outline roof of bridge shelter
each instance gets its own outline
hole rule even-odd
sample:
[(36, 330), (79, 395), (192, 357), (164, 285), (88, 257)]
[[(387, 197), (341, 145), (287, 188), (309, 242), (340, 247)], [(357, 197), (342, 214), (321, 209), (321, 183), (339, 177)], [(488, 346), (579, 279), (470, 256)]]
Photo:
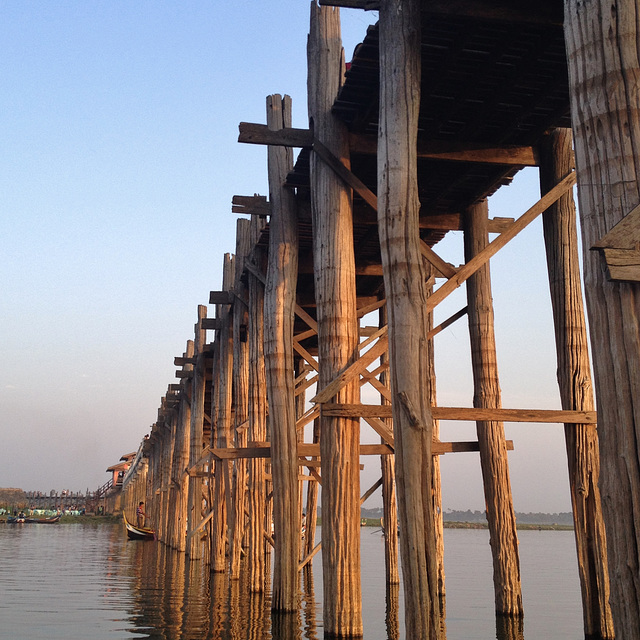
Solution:
[[(508, 184), (522, 167), (537, 164), (536, 147), (548, 129), (571, 126), (567, 67), (562, 20), (563, 3), (558, 0), (525, 1), (521, 0), (428, 0), (423, 1), (421, 40), (422, 77), (418, 132), (418, 173), (421, 237), (432, 246), (450, 229), (458, 228), (455, 218), (443, 225), (443, 214), (460, 214), (467, 206), (491, 195), (502, 185)], [(377, 24), (370, 27), (349, 61), (344, 83), (334, 103), (333, 113), (347, 125), (351, 138), (351, 171), (375, 194), (377, 185), (377, 146), (379, 78), (379, 29)], [(357, 263), (362, 265), (381, 264), (376, 213), (354, 193), (354, 240)], [(302, 148), (286, 183), (304, 196), (309, 187), (309, 148)], [(302, 210), (299, 228), (301, 255), (310, 254), (311, 228), (309, 210)], [(370, 295), (380, 286), (379, 277), (363, 276), (358, 278), (359, 295)], [(348, 6), (372, 5), (369, 0), (321, 0), (321, 4)], [(301, 274), (303, 290), (313, 289), (312, 279)]]

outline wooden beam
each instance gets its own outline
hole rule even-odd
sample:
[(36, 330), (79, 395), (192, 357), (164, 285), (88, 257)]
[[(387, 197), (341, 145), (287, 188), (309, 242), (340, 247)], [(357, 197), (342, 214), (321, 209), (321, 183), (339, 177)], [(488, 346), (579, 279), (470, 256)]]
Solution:
[(210, 291), (209, 304), (232, 304), (234, 301), (234, 294), (230, 291)]
[(433, 249), (422, 240), (420, 240), (420, 249), (423, 256), (442, 276), (448, 279), (452, 277), (458, 270), (452, 265), (443, 260)]
[(326, 402), (333, 397), (345, 386), (351, 381), (358, 376), (373, 362), (388, 349), (388, 338), (385, 336), (380, 338), (376, 344), (364, 354), (355, 362), (347, 368), (323, 389), (318, 392), (315, 397), (311, 399), (311, 403), (321, 403)]
[(269, 145), (276, 145), (290, 147), (311, 147), (313, 143), (313, 135), (311, 131), (307, 129), (300, 129), (287, 127), (275, 130), (270, 128), (266, 125), (260, 124), (241, 122), (239, 125), (239, 133), (238, 142), (243, 143)]
[(571, 189), (576, 182), (575, 170), (568, 175), (521, 216), (514, 223), (509, 230), (504, 232), (487, 245), (487, 247), (466, 263), (460, 267), (455, 275), (450, 278), (427, 299), (427, 308), (430, 312), (451, 293), (462, 284), (521, 231), (552, 204), (558, 200), (562, 195)]
[[(194, 357), (189, 358), (181, 356), (179, 357), (174, 357), (174, 366), (196, 365), (196, 358)], [(176, 389), (169, 389), (169, 391), (176, 391)]]
[[(537, 150), (530, 146), (513, 146), (497, 147), (489, 145), (430, 141), (418, 141), (417, 158), (455, 161), (473, 163), (495, 164), (517, 166), (539, 166)], [(352, 133), (350, 137), (350, 149), (352, 153), (371, 155), (377, 155), (377, 137), (368, 135)]]
[[(560, 410), (485, 408), (446, 407), (433, 406), (431, 410), (434, 419), (444, 420), (477, 421), (527, 422), (538, 423), (579, 424), (596, 424), (597, 416), (595, 411), (566, 411)], [(322, 415), (337, 415), (366, 418), (370, 417), (385, 418), (392, 418), (392, 405), (360, 404), (334, 404), (326, 402), (322, 404)]]
[(201, 329), (206, 330), (219, 330), (221, 327), (220, 319), (216, 318), (203, 318), (201, 322)]
[(432, 329), (428, 332), (428, 339), (433, 337), (458, 320), (466, 315), (469, 307), (465, 306), (457, 312), (441, 323), (437, 326)]
[(251, 215), (266, 216), (271, 214), (271, 204), (267, 199), (267, 197), (256, 194), (252, 196), (243, 196), (235, 195), (232, 199), (232, 213)]
[[(517, 3), (507, 0), (493, 0), (489, 3), (482, 0), (431, 0), (423, 5), (423, 12), (435, 15), (452, 15), (526, 24), (538, 24), (562, 26), (563, 20), (562, 5), (555, 2), (539, 2), (533, 11), (528, 4)], [(320, 0), (320, 5), (362, 9), (367, 10), (378, 10), (380, 6), (380, 0)]]

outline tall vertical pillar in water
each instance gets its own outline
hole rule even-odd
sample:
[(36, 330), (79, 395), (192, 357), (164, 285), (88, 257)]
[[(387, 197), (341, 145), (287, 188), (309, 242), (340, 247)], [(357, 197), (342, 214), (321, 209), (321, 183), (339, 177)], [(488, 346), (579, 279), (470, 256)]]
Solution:
[[(332, 636), (357, 636), (362, 634), (361, 580), (360, 576), (359, 419), (320, 416), (320, 438), (322, 489), (322, 505), (323, 617), (325, 633)], [(340, 372), (357, 358), (359, 338), (356, 299), (351, 191), (314, 151), (310, 160), (310, 179), (313, 233), (314, 275), (318, 327), (319, 389), (324, 388)], [(310, 122), (316, 143), (320, 143), (345, 165), (350, 166), (348, 138), (345, 126), (334, 117), (331, 110), (344, 75), (344, 56), (341, 40), (339, 9), (318, 7), (314, 1), (311, 5), (310, 32), (308, 42), (308, 103)], [(340, 403), (359, 403), (359, 380), (354, 380), (329, 401)]]
[[(501, 421), (477, 421), (477, 430), (488, 523), (493, 560), (493, 573), (496, 613), (505, 616), (522, 616), (523, 612), (516, 523), (511, 490), (504, 427)], [(489, 265), (488, 261), (467, 280), (468, 313), (474, 386), (474, 408), (501, 408), (501, 397), (498, 375), (494, 327), (494, 318)], [(465, 258), (467, 262), (480, 252), (488, 243), (488, 202), (484, 200), (469, 207), (465, 214), (465, 228), (464, 232)]]
[[(296, 203), (293, 193), (282, 186), (293, 165), (293, 156), (291, 148), (270, 146), (268, 150), (268, 168), (271, 209), (268, 263), (264, 305), (265, 321), (264, 347), (272, 456), (273, 502), (275, 545), (272, 609), (280, 611), (298, 611), (298, 566), (299, 550), (298, 497), (298, 468), (296, 422), (294, 357), (293, 346), (294, 312), (298, 267), (298, 245)], [(267, 98), (267, 126), (274, 130), (291, 126), (291, 101), (289, 96), (272, 95)]]
[[(249, 396), (248, 416), (250, 441), (265, 442), (267, 438), (267, 401), (263, 339), (264, 327), (264, 284), (256, 274), (264, 272), (264, 250), (256, 245), (263, 222), (259, 217), (253, 216), (251, 220), (251, 246), (253, 247), (250, 259), (253, 266), (248, 275), (249, 303)], [(260, 458), (249, 458), (248, 504), (249, 514), (248, 552), (249, 588), (251, 592), (263, 592), (265, 588), (265, 540), (264, 535), (267, 530), (265, 460)]]
[[(232, 405), (233, 343), (232, 313), (229, 305), (218, 304), (217, 309), (217, 316), (220, 320), (220, 327), (217, 332), (216, 341), (218, 345), (218, 371), (216, 381), (212, 388), (212, 447), (225, 448), (230, 446), (231, 437)], [(211, 572), (222, 572), (226, 571), (226, 555), (228, 536), (228, 509), (230, 505), (231, 477), (229, 460), (216, 460), (214, 470), (212, 502), (211, 506), (213, 513), (211, 524)], [(234, 268), (234, 258), (227, 253), (224, 260), (223, 277), (223, 291), (232, 291), (235, 273)]]
[(437, 590), (438, 578), (432, 496), (432, 452), (433, 422), (430, 407), (430, 389), (425, 278), (420, 249), (418, 221), (419, 207), (417, 172), (417, 130), (420, 101), (420, 0), (383, 0), (380, 5), (380, 114), (378, 138), (378, 222), (388, 315), (390, 367), (394, 427), (400, 544), (404, 586), (406, 637), (414, 639), (434, 639), (440, 636), (440, 615)]
[[(584, 276), (598, 405), (598, 432), (600, 447), (600, 485), (606, 530), (613, 620), (616, 638), (640, 639), (640, 444), (640, 285), (637, 278), (632, 281), (608, 281), (602, 254), (590, 249), (640, 204), (640, 111), (637, 106), (640, 83), (640, 57), (638, 45), (638, 4), (636, 0), (565, 0), (565, 38), (567, 50), (579, 204), (584, 251)], [(626, 237), (630, 244), (616, 248), (637, 253), (631, 261), (637, 263), (638, 223)]]
[[(234, 290), (236, 294), (233, 318), (233, 376), (234, 438), (233, 447), (247, 447), (248, 396), (249, 360), (247, 335), (248, 309), (244, 301), (248, 302), (246, 287), (242, 281), (245, 259), (249, 251), (250, 233), (250, 221), (246, 219), (238, 219), (236, 227), (236, 245)], [(230, 518), (230, 576), (234, 579), (239, 579), (241, 554), (246, 522), (246, 491), (248, 462), (246, 458), (238, 458), (234, 464), (234, 469)]]
[(202, 489), (202, 478), (195, 476), (196, 469), (194, 467), (202, 455), (203, 449), (204, 404), (205, 400), (205, 355), (204, 351), (206, 335), (206, 330), (202, 327), (207, 315), (207, 307), (203, 305), (198, 305), (198, 320), (195, 326), (194, 353), (195, 363), (192, 385), (191, 406), (191, 413), (189, 427), (189, 451), (188, 464), (190, 471), (188, 478), (187, 519), (187, 529), (190, 535), (186, 543), (186, 550), (190, 560), (199, 560), (202, 556), (202, 546), (199, 533), (193, 534), (195, 527), (199, 525), (201, 519)]
[[(543, 225), (556, 339), (557, 372), (563, 410), (592, 411), (595, 407), (592, 385), (579, 265), (575, 206), (572, 193), (567, 193), (543, 213)], [(613, 624), (609, 602), (609, 577), (607, 569), (606, 539), (598, 479), (600, 468), (596, 426), (588, 424), (566, 424), (565, 431), (569, 475), (582, 597), (585, 636), (597, 638), (613, 638)], [(540, 148), (540, 180), (542, 193), (549, 191), (573, 169), (572, 135), (570, 129), (556, 129), (549, 134)]]

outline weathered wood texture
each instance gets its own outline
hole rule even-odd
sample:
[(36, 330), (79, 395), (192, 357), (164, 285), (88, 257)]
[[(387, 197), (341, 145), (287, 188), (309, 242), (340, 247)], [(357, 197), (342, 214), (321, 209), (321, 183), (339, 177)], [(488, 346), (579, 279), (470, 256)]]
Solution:
[[(186, 551), (186, 540), (188, 505), (187, 501), (189, 478), (184, 472), (188, 465), (190, 444), (191, 401), (193, 389), (193, 377), (180, 382), (183, 387), (181, 392), (176, 429), (169, 492), (168, 516), (169, 522), (169, 545), (180, 551)], [(192, 358), (194, 354), (194, 340), (188, 340), (185, 354), (186, 358)], [(183, 366), (186, 371), (193, 372), (193, 364), (189, 363)]]
[[(270, 226), (268, 264), (264, 306), (265, 319), (264, 346), (271, 443), (274, 453), (272, 460), (273, 498), (273, 515), (275, 534), (275, 546), (272, 609), (280, 611), (296, 611), (298, 606), (298, 559), (299, 555), (298, 482), (294, 357), (293, 346), (294, 310), (297, 278), (298, 246), (296, 205), (293, 193), (283, 188), (284, 181), (293, 164), (292, 150), (284, 147), (270, 147), (268, 151), (269, 197), (272, 207)], [(287, 96), (274, 95), (267, 98), (267, 123), (270, 129), (276, 130), (291, 125), (291, 99)]]
[(435, 554), (435, 530), (431, 495), (433, 423), (429, 405), (430, 389), (427, 330), (428, 324), (424, 273), (418, 233), (419, 200), (418, 195), (416, 146), (418, 113), (420, 104), (420, 4), (419, 0), (396, 0), (383, 3), (380, 8), (380, 112), (378, 154), (378, 209), (379, 231), (388, 312), (390, 369), (393, 409), (400, 542), (404, 584), (406, 636), (415, 639), (437, 638), (440, 634), (440, 618), (437, 590), (437, 564)]
[[(201, 327), (207, 315), (207, 307), (203, 305), (198, 305), (198, 318), (194, 331), (194, 356), (196, 361), (192, 383), (189, 446), (189, 456), (188, 465), (191, 469), (201, 457), (204, 444), (203, 440), (205, 391), (205, 358), (204, 349), (206, 337), (206, 331)], [(187, 532), (193, 531), (200, 521), (202, 516), (202, 479), (189, 475), (187, 505)], [(198, 560), (202, 558), (202, 547), (199, 534), (188, 537), (186, 551), (191, 560)]]
[[(381, 456), (382, 489), (385, 547), (385, 573), (387, 584), (400, 584), (398, 561), (398, 532), (396, 524), (398, 520), (395, 484), (395, 461), (394, 456)], [(389, 371), (385, 369), (380, 375), (380, 382), (385, 388), (390, 389)], [(386, 305), (379, 310), (379, 324), (382, 328), (387, 325)], [(391, 417), (384, 422), (389, 431), (393, 433), (393, 423)], [(388, 361), (388, 353), (383, 353), (380, 359), (381, 365), (386, 365)], [(382, 393), (380, 401), (382, 405), (390, 405), (389, 401)], [(381, 436), (381, 442), (385, 442), (385, 438)]]
[[(566, 410), (590, 411), (594, 409), (594, 403), (579, 265), (575, 206), (572, 193), (561, 198), (542, 215), (555, 333), (558, 366), (557, 371), (562, 407)], [(598, 480), (600, 468), (596, 426), (592, 424), (566, 424), (565, 431), (569, 475), (582, 597), (585, 637), (613, 638), (613, 624), (609, 602), (609, 578), (607, 568), (606, 540)], [(550, 133), (541, 147), (540, 179), (542, 192), (548, 191), (573, 168), (572, 135), (569, 129), (557, 129)]]
[[(311, 204), (313, 231), (314, 275), (318, 328), (319, 388), (324, 388), (342, 370), (357, 358), (359, 337), (356, 295), (351, 191), (318, 154), (317, 149), (310, 157)], [(360, 569), (359, 420), (337, 417), (321, 417), (320, 438), (323, 489), (322, 498), (323, 621), (325, 634), (337, 636), (357, 636), (363, 634)], [(344, 75), (344, 53), (342, 49), (339, 10), (317, 7), (314, 1), (311, 6), (311, 16), (307, 55), (308, 65), (308, 102), (310, 123), (316, 139), (348, 169), (350, 164), (347, 128), (330, 112)], [(359, 398), (359, 382), (355, 379), (334, 396), (338, 402), (356, 402)]]
[[(211, 445), (223, 448), (230, 446), (232, 439), (232, 388), (233, 366), (233, 321), (232, 312), (229, 305), (216, 305), (216, 315), (221, 321), (221, 328), (216, 332), (217, 356), (217, 376), (213, 383), (211, 415), (212, 419)], [(226, 568), (226, 554), (228, 538), (228, 510), (230, 505), (231, 483), (230, 461), (215, 461), (213, 483), (211, 533), (210, 545), (211, 551), (210, 563), (212, 572), (224, 572)], [(225, 254), (223, 270), (223, 289), (227, 291), (233, 288), (235, 271), (233, 255)]]
[[(493, 560), (493, 572), (496, 612), (501, 615), (521, 616), (523, 612), (515, 513), (512, 498), (503, 423), (495, 421), (477, 421), (477, 429), (487, 516)], [(474, 386), (474, 407), (500, 408), (501, 403), (494, 329), (494, 321), (489, 264), (487, 262), (467, 280), (468, 313)], [(488, 217), (488, 206), (485, 200), (470, 207), (466, 213), (466, 226), (464, 236), (465, 260), (469, 261), (488, 245), (487, 221)]]
[[(233, 317), (233, 391), (234, 425), (233, 433), (235, 446), (240, 447), (248, 446), (247, 430), (249, 393), (249, 347), (246, 335), (246, 330), (248, 319), (248, 307), (239, 300), (248, 300), (248, 290), (241, 277), (244, 269), (244, 264), (250, 248), (250, 220), (238, 219), (236, 227), (236, 243), (234, 292), (236, 296)], [(240, 576), (240, 564), (246, 521), (246, 492), (248, 469), (246, 460), (237, 460), (234, 466), (232, 499), (230, 517), (230, 577), (237, 580)]]
[(600, 444), (600, 484), (607, 536), (612, 611), (616, 638), (640, 638), (640, 448), (638, 444), (640, 427), (640, 298), (637, 285), (607, 281), (600, 254), (588, 250), (640, 203), (640, 113), (638, 109), (638, 93), (640, 86), (640, 61), (638, 45), (638, 5), (634, 0), (592, 1), (565, 0), (565, 27), (571, 96), (572, 122), (578, 178), (578, 192), (584, 252), (584, 276), (598, 404), (598, 432)]
[[(264, 333), (264, 284), (250, 271), (248, 275), (249, 303), (249, 349), (250, 355), (249, 378), (249, 439), (253, 441), (267, 441), (267, 406), (264, 349), (263, 345)], [(252, 459), (249, 463), (248, 509), (249, 513), (248, 551), (249, 590), (253, 592), (264, 592), (266, 584), (267, 576), (265, 572), (265, 542), (264, 535), (267, 530), (266, 507), (265, 461), (260, 459)], [(264, 259), (264, 250), (254, 246), (250, 260), (262, 271)], [(251, 222), (252, 239), (257, 240), (261, 225), (259, 219), (253, 218)]]

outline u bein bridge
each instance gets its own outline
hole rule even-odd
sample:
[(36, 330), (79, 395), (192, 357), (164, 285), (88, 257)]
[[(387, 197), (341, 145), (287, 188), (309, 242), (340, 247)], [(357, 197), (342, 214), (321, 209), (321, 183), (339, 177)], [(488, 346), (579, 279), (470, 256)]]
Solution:
[[(640, 325), (636, 283), (640, 280), (640, 132), (637, 6), (632, 0), (592, 1), (423, 0), (326, 0), (312, 4), (308, 45), (308, 129), (291, 128), (291, 99), (276, 94), (266, 98), (266, 124), (240, 123), (240, 142), (267, 146), (269, 196), (234, 196), (232, 211), (247, 216), (238, 220), (235, 255), (225, 255), (222, 288), (209, 294), (214, 316), (199, 305), (194, 336), (176, 361), (178, 383), (169, 385), (156, 419), (123, 482), (123, 504), (132, 517), (138, 500), (145, 500), (160, 541), (234, 579), (246, 570), (252, 592), (271, 591), (273, 611), (297, 611), (299, 574), (321, 549), (323, 577), (323, 625), (327, 636), (362, 636), (359, 528), (361, 503), (381, 485), (386, 523), (400, 523), (386, 529), (386, 582), (399, 583), (398, 554), (402, 560), (407, 639), (443, 637), (445, 602), (439, 456), (460, 451), (479, 451), (493, 558), (496, 614), (516, 629), (524, 616), (515, 522), (503, 422), (564, 423), (586, 637), (640, 638), (640, 467), (637, 424), (640, 418)], [(489, 259), (540, 214), (543, 223), (554, 323), (562, 411), (502, 407), (497, 370)], [(466, 319), (469, 327), (474, 386), (473, 408), (436, 406), (433, 339), (446, 325)], [(490, 218), (486, 199), (524, 167), (539, 167), (541, 199), (516, 219)], [(342, 49), (338, 6), (379, 10), (379, 22), (368, 29), (348, 66)], [(573, 185), (578, 185), (587, 298), (598, 410), (596, 417), (580, 279)], [(465, 264), (451, 265), (438, 255), (438, 243), (451, 229), (464, 231)], [(440, 442), (439, 421), (475, 421), (476, 442)], [(437, 327), (431, 312), (452, 292), (465, 283), (468, 305)], [(371, 487), (360, 487), (361, 455), (380, 458), (381, 479)], [(360, 444), (361, 420), (380, 434), (380, 444)], [(322, 540), (315, 540), (315, 523), (321, 484)], [(371, 386), (379, 402), (363, 404), (361, 388)], [(306, 537), (300, 535), (303, 512), (307, 516)], [(273, 575), (265, 569), (273, 553)], [(370, 327), (360, 319), (378, 318)]]

